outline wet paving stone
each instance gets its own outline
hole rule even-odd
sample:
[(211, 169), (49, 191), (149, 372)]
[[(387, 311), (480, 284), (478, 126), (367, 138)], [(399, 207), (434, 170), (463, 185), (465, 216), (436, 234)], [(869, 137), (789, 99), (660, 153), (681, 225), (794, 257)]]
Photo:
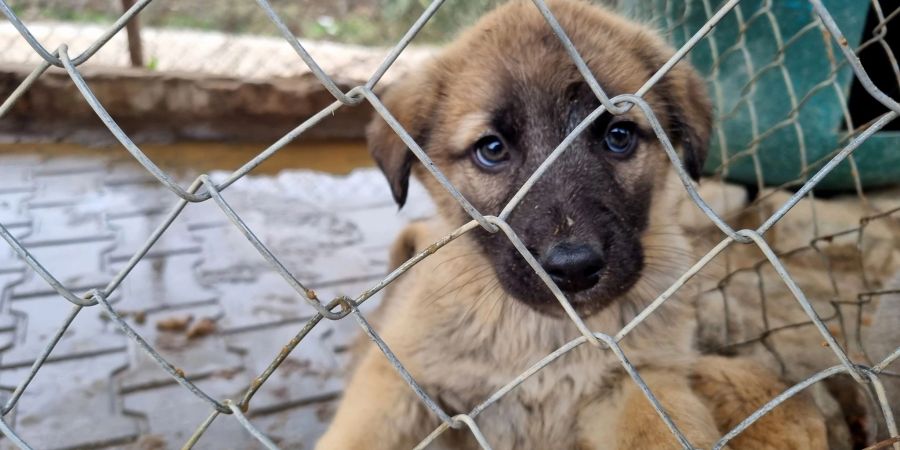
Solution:
[[(130, 311), (151, 311), (172, 308), (182, 305), (191, 305), (217, 302), (218, 292), (213, 286), (202, 284), (195, 274), (196, 267), (202, 260), (203, 256), (199, 253), (187, 253), (145, 257), (133, 267), (116, 292), (123, 299), (118, 308)], [(120, 261), (111, 263), (111, 271), (117, 273), (126, 267), (127, 261)]]
[[(10, 307), (10, 313), (16, 317), (16, 337), (14, 345), (0, 356), (0, 369), (14, 368), (30, 365), (54, 338), (73, 313), (75, 306), (57, 295), (49, 295), (22, 300), (13, 301)], [(100, 308), (82, 308), (68, 327), (50, 355), (50, 360), (60, 360), (93, 355), (100, 355), (124, 350), (126, 346), (126, 338), (119, 333)]]
[(3, 191), (0, 188), (0, 223), (7, 228), (26, 227), (30, 227), (31, 223), (31, 217), (26, 207), (26, 201), (34, 194), (30, 189)]
[[(88, 355), (84, 357), (45, 364), (25, 391), (11, 415), (13, 419), (12, 425), (19, 435), (35, 449), (72, 449), (107, 446), (114, 447), (137, 439), (140, 434), (137, 418), (127, 416), (122, 410), (109, 378), (126, 363), (126, 356), (124, 352), (105, 355)], [(12, 370), (6, 369), (0, 372), (0, 384), (5, 388), (11, 388), (23, 380), (30, 369), (26, 367)], [(0, 442), (0, 447), (4, 450), (17, 448), (5, 440)]]
[(40, 163), (42, 158), (36, 155), (24, 154), (6, 154), (0, 156), (4, 162), (0, 167), (0, 192), (30, 191), (34, 188), (33, 173)]
[(39, 167), (33, 170), (33, 181), (36, 188), (35, 196), (31, 200), (31, 206), (42, 206), (77, 203), (88, 198), (101, 195), (101, 191), (106, 164), (103, 160), (72, 158), (51, 158), (40, 163)]
[[(104, 286), (112, 277), (106, 266), (105, 255), (114, 248), (115, 243), (111, 236), (106, 236), (88, 239), (80, 239), (73, 242), (57, 242), (51, 241), (33, 245), (26, 245), (27, 249), (34, 258), (38, 262), (64, 286), (77, 294), (90, 289)], [(49, 295), (55, 292), (45, 280), (36, 273), (29, 269), (24, 282), (20, 285), (14, 287), (12, 291), (12, 299), (18, 299)]]
[[(214, 201), (188, 204), (144, 258), (131, 268), (109, 299), (115, 311), (165, 359), (214, 399), (238, 398), (315, 312), (305, 299), (273, 269)], [(180, 385), (114, 323), (100, 306), (81, 309), (7, 419), (12, 427), (34, 448), (111, 448), (136, 450), (179, 448), (210, 413), (211, 406)], [(0, 155), (0, 220), (42, 266), (76, 294), (105, 285), (124, 269), (177, 202), (179, 198), (121, 153), (99, 154), (87, 157), (40, 157), (29, 155)], [(341, 177), (301, 171), (243, 178), (222, 193), (233, 209), (292, 275), (326, 302), (340, 295), (355, 297), (382, 279), (386, 273), (387, 249), (399, 229), (410, 220), (432, 214), (420, 185), (412, 185), (410, 206), (398, 212), (381, 174), (369, 168)], [(329, 422), (346, 377), (349, 349), (361, 336), (355, 320), (321, 321), (254, 396), (248, 418), (282, 448), (311, 449)], [(75, 309), (4, 244), (0, 243), (0, 388), (8, 396), (28, 374), (31, 367)], [(234, 418), (223, 414), (212, 424), (195, 449), (255, 449), (261, 446)], [(379, 294), (362, 307), (365, 314), (378, 306)], [(184, 174), (177, 182), (186, 187), (196, 176)], [(0, 449), (12, 448), (10, 442), (0, 439)], [(219, 182), (228, 174), (212, 173)]]
[[(120, 236), (116, 248), (110, 253), (109, 258), (114, 262), (126, 262), (147, 244), (148, 240), (160, 225), (164, 223), (166, 214), (161, 214), (117, 216), (108, 219), (109, 226)], [(172, 254), (197, 253), (200, 249), (198, 242), (192, 237), (186, 223), (181, 217), (173, 222), (153, 245), (146, 255), (150, 257), (158, 257)]]
[(29, 213), (32, 226), (31, 232), (22, 244), (29, 246), (48, 246), (58, 244), (106, 240), (112, 240), (114, 236), (101, 215), (95, 212), (82, 210), (76, 202), (72, 204), (44, 207), (31, 207)]
[[(180, 448), (212, 411), (212, 406), (189, 392), (182, 386), (175, 384), (169, 384), (149, 389), (139, 390), (122, 394), (124, 409), (141, 420), (141, 437), (123, 448), (130, 450), (171, 449)], [(230, 416), (221, 416), (215, 421), (226, 426), (209, 431), (195, 448), (202, 449), (261, 448), (246, 432)], [(236, 377), (223, 375), (211, 377), (196, 381), (197, 387), (206, 392), (219, 398), (233, 397), (247, 384), (248, 380)], [(240, 447), (233, 446), (237, 443), (243, 443)]]

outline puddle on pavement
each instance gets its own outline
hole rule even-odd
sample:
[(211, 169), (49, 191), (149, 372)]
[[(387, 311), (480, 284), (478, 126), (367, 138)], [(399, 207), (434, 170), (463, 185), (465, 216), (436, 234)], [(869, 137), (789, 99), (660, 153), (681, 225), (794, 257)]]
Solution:
[[(144, 144), (139, 147), (151, 160), (165, 170), (178, 174), (202, 173), (219, 170), (229, 171), (237, 169), (263, 151), (268, 144), (260, 143), (186, 142), (160, 145)], [(346, 174), (356, 168), (374, 166), (373, 162), (368, 154), (364, 141), (350, 141), (331, 140), (299, 142), (291, 144), (281, 149), (250, 173), (257, 175), (273, 175), (285, 169), (305, 169), (337, 174)], [(71, 144), (39, 143), (22, 143), (18, 144), (0, 144), (0, 156), (7, 154), (37, 154), (51, 158), (56, 157), (113, 158), (134, 159), (122, 146), (98, 147), (89, 147)]]

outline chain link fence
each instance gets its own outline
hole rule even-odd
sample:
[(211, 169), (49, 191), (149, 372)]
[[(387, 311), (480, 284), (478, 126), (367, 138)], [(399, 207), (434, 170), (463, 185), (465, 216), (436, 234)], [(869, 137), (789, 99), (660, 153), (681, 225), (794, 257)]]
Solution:
[[(291, 57), (292, 52), (278, 36), (265, 12), (253, 4), (238, 0), (226, 0), (212, 4), (152, 3), (145, 8), (137, 20), (129, 21), (137, 38), (122, 33), (117, 35), (86, 63), (90, 66), (123, 67), (134, 66), (160, 72), (186, 72), (252, 80), (297, 76), (309, 72), (303, 62)], [(272, 6), (295, 33), (303, 37), (302, 43), (318, 62), (338, 78), (365, 79), (380, 60), (373, 62), (371, 46), (389, 46), (405, 33), (405, 25), (416, 18), (421, 9), (418, 0), (296, 1), (274, 0)], [(9, 0), (8, 5), (26, 23), (34, 36), (49, 48), (65, 43), (72, 47), (89, 46), (119, 17), (127, 0)], [(451, 4), (420, 33), (418, 42), (441, 42), (451, 37), (460, 24), (472, 20), (492, 6), (502, 2), (496, 0), (478, 0)], [(18, 33), (9, 23), (1, 23), (0, 31), (0, 62), (36, 65), (41, 57), (20, 44)]]
[[(785, 52), (800, 36), (780, 36), (772, 1), (728, 0), (717, 6), (708, 1), (628, 3), (636, 14), (667, 11), (660, 25), (682, 44), (676, 53), (636, 92), (610, 98), (595, 78), (543, 0), (533, 0), (602, 104), (576, 127), (497, 216), (484, 216), (452, 185), (384, 105), (374, 89), (409, 44), (445, 3), (441, 0), (432, 1), (364, 83), (344, 92), (313, 57), (267, 0), (256, 0), (256, 5), (300, 59), (335, 98), (334, 103), (302, 123), (217, 184), (204, 174), (187, 186), (180, 185), (146, 155), (116, 123), (82, 77), (79, 67), (90, 60), (154, 0), (139, 0), (82, 51), (71, 54), (67, 44), (48, 49), (20, 19), (6, 0), (0, 0), (0, 9), (41, 62), (0, 106), (1, 118), (47, 69), (55, 66), (64, 69), (90, 107), (129, 154), (172, 193), (175, 204), (154, 232), (104, 288), (78, 294), (62, 284), (0, 223), (0, 234), (22, 260), (71, 305), (67, 318), (0, 410), (4, 416), (12, 411), (75, 318), (86, 308), (102, 308), (119, 328), (189, 392), (209, 404), (210, 414), (183, 446), (191, 449), (220, 415), (230, 415), (267, 448), (278, 448), (246, 418), (253, 397), (291, 353), (322, 320), (355, 320), (432, 413), (443, 423), (416, 447), (425, 448), (449, 428), (468, 429), (483, 448), (491, 446), (475, 422), (480, 414), (531, 376), (579, 346), (588, 345), (613, 353), (684, 448), (693, 448), (630, 363), (618, 344), (717, 257), (746, 248), (757, 248), (764, 258), (750, 267), (727, 269), (712, 293), (720, 296), (724, 315), (717, 318), (727, 348), (761, 343), (776, 354), (780, 335), (803, 326), (833, 354), (831, 365), (804, 377), (725, 434), (713, 448), (720, 448), (784, 401), (818, 383), (844, 374), (872, 395), (887, 436), (900, 437), (884, 379), (897, 376), (889, 368), (900, 356), (900, 347), (893, 343), (874, 360), (864, 348), (860, 330), (865, 306), (898, 290), (867, 282), (854, 302), (839, 294), (841, 280), (831, 263), (824, 270), (836, 294), (825, 297), (837, 313), (823, 317), (803, 281), (791, 276), (797, 272), (790, 260), (808, 251), (823, 255), (822, 246), (847, 235), (861, 243), (877, 222), (896, 222), (900, 208), (881, 208), (866, 194), (854, 151), (888, 127), (900, 113), (900, 104), (878, 86), (858, 56), (867, 49), (881, 47), (889, 56), (889, 69), (900, 87), (900, 71), (887, 40), (888, 23), (900, 10), (884, 13), (878, 0), (872, 2), (877, 19), (871, 38), (853, 47), (822, 0), (795, 2), (814, 12), (800, 34), (819, 33), (827, 48), (835, 50), (823, 78), (802, 90), (796, 86), (801, 74), (791, 74)], [(369, 103), (473, 219), (421, 252), (355, 298), (321, 299), (303, 284), (254, 233), (224, 197), (227, 189), (292, 141), (339, 109)], [(635, 107), (647, 118), (703, 219), (719, 230), (712, 249), (616, 334), (604, 334), (589, 329), (506, 221), (534, 184), (588, 126), (604, 113), (621, 114)], [(582, 335), (543, 358), (466, 414), (450, 416), (421, 388), (360, 311), (360, 306), (419, 262), (461, 236), (479, 227), (491, 233), (503, 233), (548, 287)], [(270, 265), (317, 314), (296, 333), (239, 399), (217, 399), (200, 389), (137, 333), (108, 299), (182, 212), (192, 203), (213, 202)], [(740, 82), (736, 103), (728, 104), (725, 92), (735, 88), (712, 78), (718, 113), (717, 144), (721, 156), (719, 177), (731, 178), (741, 159), (748, 160), (757, 194), (751, 206), (739, 212), (755, 214), (760, 223), (752, 228), (736, 227), (738, 216), (716, 212), (692, 182), (655, 113), (642, 98), (679, 61), (700, 49), (713, 55), (708, 71), (714, 74), (724, 70), (728, 55), (741, 59), (750, 76)], [(860, 122), (847, 106), (842, 113), (847, 122), (838, 147), (821, 158), (808, 157), (813, 142), (799, 113), (819, 91), (843, 97), (838, 81), (842, 68), (854, 74), (863, 93), (877, 103), (874, 115)], [(867, 208), (855, 227), (837, 231), (820, 229), (814, 200), (818, 189), (845, 161), (850, 167), (859, 203)], [(792, 193), (770, 188), (760, 160), (771, 157), (762, 150), (764, 140), (780, 130), (792, 131), (802, 168), (794, 178), (776, 183), (792, 189)], [(745, 271), (757, 275), (761, 304), (744, 307), (761, 314), (762, 329), (753, 328), (737, 340), (735, 310), (739, 301), (729, 289)], [(802, 205), (813, 210), (808, 241), (794, 243), (794, 249), (774, 249), (767, 234), (792, 216), (787, 213)], [(803, 322), (777, 326), (769, 322), (764, 280), (777, 280), (803, 312)], [(760, 93), (755, 87), (768, 72), (782, 78), (791, 107), (773, 123), (755, 100)], [(774, 62), (759, 64), (742, 35), (755, 24), (772, 24), (777, 49)], [(749, 138), (736, 144), (721, 125), (737, 114), (737, 104), (746, 109), (751, 124)], [(31, 448), (4, 419), (0, 418), (0, 432), (22, 449)], [(720, 46), (716, 29), (728, 25), (739, 29), (737, 41)], [(702, 13), (703, 21), (695, 27), (690, 19), (694, 11)], [(860, 262), (859, 272), (870, 281), (869, 268)], [(859, 254), (871, 250), (859, 244)], [(854, 354), (857, 348), (865, 355), (861, 359)], [(892, 446), (900, 450), (900, 441), (894, 440)], [(640, 10), (651, 3), (656, 9)]]

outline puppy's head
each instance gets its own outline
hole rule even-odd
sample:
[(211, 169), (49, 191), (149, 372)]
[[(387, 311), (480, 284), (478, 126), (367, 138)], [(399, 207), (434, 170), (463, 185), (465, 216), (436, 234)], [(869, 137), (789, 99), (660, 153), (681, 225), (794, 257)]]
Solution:
[[(513, 1), (488, 14), (427, 66), (388, 89), (383, 102), (453, 184), (483, 214), (497, 214), (563, 139), (600, 104), (553, 32), (531, 2)], [(666, 192), (672, 167), (639, 107), (621, 116), (603, 115), (583, 132), (539, 180), (507, 220), (582, 315), (597, 312), (633, 288), (647, 267), (647, 238), (658, 223), (673, 219), (674, 207)], [(549, 6), (609, 96), (636, 92), (674, 52), (650, 31), (599, 8), (572, 0), (549, 1)], [(679, 63), (645, 97), (679, 150), (689, 174), (698, 178), (705, 158), (712, 118), (703, 82), (686, 63)], [(432, 178), (389, 126), (378, 117), (368, 129), (370, 150), (389, 181), (396, 202), (404, 205), (411, 170), (425, 184), (445, 219), (458, 226), (470, 219), (454, 199)], [(562, 312), (551, 293), (503, 235), (476, 231), (475, 243), (488, 259), (507, 294), (548, 315)]]

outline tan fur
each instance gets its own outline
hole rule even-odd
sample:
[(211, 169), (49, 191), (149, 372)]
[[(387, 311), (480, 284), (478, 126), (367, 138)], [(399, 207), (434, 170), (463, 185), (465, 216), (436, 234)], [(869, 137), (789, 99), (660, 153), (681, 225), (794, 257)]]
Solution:
[[(416, 265), (392, 286), (380, 313), (377, 331), (415, 379), (448, 414), (466, 413), (542, 358), (581, 335), (570, 320), (539, 313), (507, 295), (472, 236), (466, 234)], [(388, 91), (383, 101), (415, 139), (426, 129), (432, 143), (426, 150), (445, 175), (467, 197), (488, 205), (485, 213), (500, 212), (501, 198), (494, 198), (502, 179), (486, 176), (460, 160), (465, 144), (480, 135), (492, 90), (497, 89), (496, 64), (534, 73), (523, 74), (526, 79), (553, 84), (555, 67), (570, 63), (564, 52), (530, 55), (525, 62), (495, 50), (509, 45), (529, 51), (525, 30), (548, 26), (530, 3), (516, 0), (490, 15), (448, 47), (435, 61)], [(674, 449), (680, 446), (612, 352), (585, 344), (571, 351), (526, 380), (476, 417), (477, 423), (494, 449)], [(695, 312), (676, 295), (619, 342), (627, 357), (693, 445), (708, 448), (751, 407), (730, 410), (718, 401), (732, 386), (736, 399), (756, 401), (773, 393), (775, 377), (733, 361), (700, 359), (693, 350)], [(630, 189), (651, 188), (647, 231), (641, 238), (647, 264), (637, 284), (608, 307), (584, 318), (589, 329), (613, 335), (692, 264), (691, 247), (674, 219), (684, 191), (658, 143), (651, 138), (638, 156), (620, 165), (617, 174)], [(427, 409), (378, 349), (371, 345), (352, 377), (332, 425), (316, 447), (321, 450), (412, 448), (439, 425), (437, 417)], [(635, 92), (650, 73), (638, 54), (664, 61), (672, 51), (648, 30), (586, 3), (559, 0), (547, 2), (574, 41), (585, 44), (579, 50), (615, 93)], [(457, 204), (418, 163), (411, 168), (433, 196), (441, 216), (404, 232), (391, 254), (392, 266), (450, 232), (467, 219)], [(698, 77), (684, 64), (678, 64), (667, 77), (668, 96), (680, 105), (687, 119), (700, 123), (697, 133), (708, 133), (708, 107)], [(801, 426), (766, 420), (755, 427), (773, 437), (800, 430), (797, 447), (751, 447), (734, 440), (731, 449), (778, 448), (820, 448), (818, 413), (800, 399), (784, 407), (809, 417)], [(403, 144), (381, 120), (370, 127), (371, 148), (384, 172), (403, 171)], [(467, 430), (449, 430), (431, 448), (462, 449), (479, 448)], [(484, 61), (483, 70), (453, 71), (462, 58)], [(652, 91), (645, 98), (657, 108), (663, 99)], [(498, 45), (481, 45), (475, 41), (486, 34)], [(632, 121), (647, 124), (636, 109), (628, 114)], [(404, 179), (389, 177), (396, 194)], [(439, 113), (431, 110), (440, 95), (443, 101)], [(664, 126), (671, 127), (670, 117), (660, 116)]]
[[(720, 430), (730, 430), (766, 403), (788, 388), (759, 364), (748, 359), (713, 357), (701, 358), (692, 373), (693, 388), (704, 399)], [(802, 394), (786, 401), (767, 414), (732, 441), (732, 448), (813, 450), (827, 448), (826, 429), (820, 414), (809, 399)]]

